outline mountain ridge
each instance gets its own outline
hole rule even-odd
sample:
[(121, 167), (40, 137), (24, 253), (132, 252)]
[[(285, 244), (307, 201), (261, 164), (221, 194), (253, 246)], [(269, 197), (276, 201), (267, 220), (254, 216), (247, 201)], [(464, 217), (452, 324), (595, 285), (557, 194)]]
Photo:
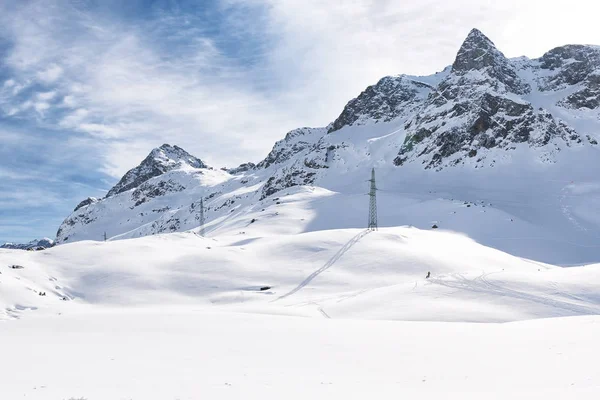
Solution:
[[(439, 209), (427, 208), (413, 212), (384, 208), (391, 218), (380, 218), (389, 226), (408, 223), (425, 229), (445, 217), (440, 212), (458, 200), (465, 206), (483, 198), (498, 208), (482, 210), (485, 214), (477, 216), (495, 224), (514, 221), (519, 223), (505, 226), (510, 230), (530, 231), (532, 237), (563, 241), (567, 232), (591, 243), (597, 222), (589, 220), (573, 222), (582, 216), (571, 211), (580, 204), (562, 204), (583, 189), (569, 186), (572, 181), (590, 182), (595, 179), (591, 171), (597, 163), (600, 117), (598, 107), (594, 108), (595, 76), (600, 67), (600, 47), (572, 45), (554, 48), (538, 59), (507, 59), (483, 33), (473, 29), (461, 45), (453, 64), (430, 76), (417, 77), (405, 75), (384, 77), (348, 102), (338, 117), (326, 127), (293, 129), (277, 142), (265, 158), (257, 163), (245, 163), (235, 168), (215, 170), (177, 146), (165, 145), (180, 150), (172, 160), (135, 167), (102, 199), (87, 199), (63, 222), (57, 234), (57, 243), (89, 239), (100, 240), (106, 231), (110, 240), (197, 229), (200, 223), (200, 204), (203, 200), (206, 224), (211, 235), (244, 231), (267, 216), (281, 221), (281, 231), (290, 233), (322, 229), (363, 226), (354, 196), (365, 192), (364, 183), (373, 167), (377, 168), (384, 196), (394, 196), (396, 204), (405, 204), (415, 198), (427, 198), (433, 205), (435, 189), (446, 188)], [(543, 183), (537, 192), (551, 196), (552, 204), (548, 215), (558, 215), (560, 227), (550, 233), (541, 220), (532, 225), (525, 212), (510, 206), (511, 194), (524, 178)], [(522, 256), (544, 256), (549, 250), (546, 243), (531, 251), (507, 242), (498, 243), (489, 229), (449, 220), (447, 227), (466, 233), (485, 243)], [(302, 217), (284, 211), (289, 201), (306, 201), (306, 215)], [(528, 192), (531, 183), (523, 181), (523, 190)], [(327, 204), (327, 214), (320, 211), (321, 204)], [(527, 192), (531, 203), (536, 194)], [(555, 166), (569, 165), (569, 171)], [(595, 188), (585, 195), (595, 196)], [(585, 251), (582, 257), (594, 257)]]
[(47, 248), (53, 247), (55, 245), (55, 241), (49, 238), (43, 238), (41, 239), (35, 239), (29, 242), (25, 243), (19, 243), (7, 242), (1, 245), (0, 244), (0, 249), (5, 249), (28, 250), (43, 250)]

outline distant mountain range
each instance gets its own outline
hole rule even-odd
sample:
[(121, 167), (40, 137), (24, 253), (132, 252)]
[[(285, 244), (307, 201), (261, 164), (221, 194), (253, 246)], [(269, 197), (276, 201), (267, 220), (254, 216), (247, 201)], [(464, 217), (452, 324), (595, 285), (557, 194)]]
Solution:
[[(243, 231), (257, 212), (271, 213), (290, 225), (284, 229), (296, 231), (362, 226), (367, 222), (363, 196), (370, 169), (376, 167), (384, 208), (380, 207), (381, 223), (391, 225), (410, 224), (427, 228), (437, 222), (441, 227), (461, 231), (482, 242), (513, 253), (550, 259), (554, 251), (575, 255), (576, 244), (595, 243), (600, 221), (594, 208), (599, 190), (595, 171), (600, 167), (598, 143), (600, 136), (600, 46), (570, 45), (554, 48), (538, 59), (506, 58), (484, 34), (475, 29), (470, 32), (451, 65), (431, 76), (387, 76), (349, 101), (338, 118), (326, 127), (294, 129), (276, 144), (264, 160), (228, 169), (214, 169), (179, 147), (166, 144), (153, 150), (138, 166), (132, 169), (101, 199), (89, 198), (80, 203), (59, 227), (56, 240), (58, 244), (82, 240), (122, 239), (198, 228), (201, 219), (200, 200), (204, 202), (208, 233)], [(305, 216), (291, 216), (272, 207), (293, 201), (307, 201)], [(448, 204), (485, 204), (487, 209), (460, 217)], [(589, 260), (593, 252), (587, 247), (572, 259)], [(325, 197), (337, 198), (324, 213)], [(534, 241), (524, 247), (523, 239)]]
[(47, 238), (37, 239), (31, 241), (27, 243), (20, 244), (7, 242), (2, 245), (0, 245), (0, 249), (9, 249), (32, 250), (40, 250), (52, 247), (55, 243), (54, 240)]

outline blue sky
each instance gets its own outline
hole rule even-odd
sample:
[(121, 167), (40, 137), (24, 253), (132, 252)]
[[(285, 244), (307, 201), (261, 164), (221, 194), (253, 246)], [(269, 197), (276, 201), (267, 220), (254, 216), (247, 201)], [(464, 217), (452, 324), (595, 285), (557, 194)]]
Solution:
[(248, 161), (259, 161), (286, 132), (300, 126), (323, 126), (335, 119), (347, 101), (383, 76), (397, 73), (430, 74), (451, 63), (462, 40), (473, 26), (482, 30), (509, 56), (540, 56), (545, 50), (567, 43), (600, 43), (600, 36), (594, 19), (598, 11), (594, 1), (574, 0), (566, 8), (562, 2), (527, 1), (433, 0), (351, 0), (337, 3), (317, 0), (155, 0), (0, 0), (0, 241), (23, 241), (43, 236), (53, 237), (59, 224), (81, 200), (89, 196), (102, 196), (126, 171), (139, 163), (151, 149), (164, 143), (177, 144), (216, 167), (233, 166)]

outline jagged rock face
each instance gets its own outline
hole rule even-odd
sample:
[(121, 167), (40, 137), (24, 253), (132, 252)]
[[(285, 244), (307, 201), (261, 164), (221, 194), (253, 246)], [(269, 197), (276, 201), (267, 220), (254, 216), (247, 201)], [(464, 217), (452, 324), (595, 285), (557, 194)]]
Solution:
[[(519, 62), (506, 59), (480, 31), (473, 30), (461, 47), (448, 77), (442, 81), (411, 120), (406, 123), (406, 139), (393, 163), (399, 166), (418, 159), (427, 168), (436, 168), (465, 163), (469, 158), (475, 166), (493, 165), (495, 160), (486, 160), (488, 150), (494, 148), (510, 150), (523, 143), (533, 147), (544, 147), (554, 142), (554, 149), (571, 146), (582, 142), (580, 135), (563, 121), (557, 119), (546, 109), (534, 107), (529, 98), (532, 86), (519, 76), (519, 71), (534, 74), (545, 68), (562, 68), (565, 64), (564, 57), (572, 57), (574, 48), (564, 50), (556, 49), (546, 55), (538, 62)], [(591, 75), (565, 74), (561, 73), (538, 79), (546, 90), (552, 85), (556, 86), (569, 82), (579, 83)], [(581, 92), (566, 98), (556, 104), (578, 102), (591, 106), (595, 104), (596, 98), (592, 94), (595, 84), (590, 84)], [(552, 162), (551, 158), (545, 155), (543, 161)], [(583, 54), (582, 49), (578, 48), (577, 54)]]
[(459, 50), (455, 60), (452, 66), (452, 73), (456, 75), (462, 75), (474, 70), (482, 71), (490, 78), (506, 86), (506, 89), (514, 93), (521, 94), (529, 93), (530, 86), (519, 78), (515, 69), (506, 58), (495, 46), (493, 42), (477, 29), (473, 29), (469, 34)]
[(186, 189), (185, 187), (172, 179), (162, 180), (158, 182), (145, 182), (138, 187), (132, 192), (131, 197), (135, 202), (133, 208), (147, 202), (151, 199), (171, 193), (180, 192)]
[(233, 175), (236, 175), (245, 172), (250, 171), (256, 168), (256, 164), (255, 164), (251, 162), (247, 162), (249, 163), (244, 163), (234, 168), (228, 168), (230, 169), (225, 168), (224, 170)]
[(597, 109), (600, 105), (600, 47), (594, 46), (569, 45), (553, 49), (539, 59), (540, 69), (549, 71), (549, 75), (539, 80), (539, 87), (541, 91), (563, 90), (573, 86), (577, 89), (559, 103), (563, 107), (571, 109)]
[(570, 85), (575, 85), (583, 82), (594, 72), (598, 75), (600, 67), (600, 48), (595, 46), (572, 45), (568, 45), (553, 49), (542, 56), (539, 60), (540, 68), (551, 71), (551, 75), (542, 81), (540, 87), (541, 90), (553, 90), (562, 89)]
[(274, 174), (268, 178), (262, 189), (260, 200), (272, 195), (280, 191), (290, 187), (315, 184), (318, 173), (321, 169), (329, 168), (329, 162), (333, 156), (333, 151), (340, 146), (329, 145), (325, 140), (321, 140), (312, 146), (305, 156), (296, 158), (294, 162), (276, 170)]
[(592, 109), (597, 109), (600, 105), (600, 69), (589, 74), (584, 82), (584, 87), (580, 90), (568, 96), (561, 104), (569, 108), (579, 109), (583, 108)]
[(140, 165), (128, 171), (118, 183), (107, 193), (106, 197), (110, 197), (128, 190), (138, 187), (145, 181), (186, 164), (194, 168), (207, 168), (207, 165), (199, 159), (191, 155), (181, 148), (177, 146), (172, 146), (164, 143), (161, 147), (155, 149), (144, 159)]
[(262, 188), (260, 200), (276, 193), (281, 190), (295, 186), (314, 184), (320, 169), (329, 168), (329, 163), (334, 157), (334, 151), (342, 145), (334, 145), (330, 143), (331, 135), (327, 134), (326, 128), (301, 128), (289, 132), (284, 139), (276, 143), (274, 147), (267, 157), (257, 165), (257, 169), (267, 169), (271, 167), (277, 167)]
[(294, 156), (307, 150), (311, 150), (314, 146), (315, 138), (319, 138), (325, 134), (325, 128), (298, 128), (287, 133), (284, 139), (276, 143), (271, 151), (264, 160), (258, 163), (256, 167), (260, 169), (269, 168), (271, 165), (280, 164), (287, 161)]
[(277, 174), (269, 178), (263, 188), (260, 200), (262, 200), (280, 191), (294, 186), (309, 185), (314, 184), (316, 176), (316, 171), (308, 171), (307, 169), (296, 166), (291, 166), (293, 167), (283, 169), (280, 174)]
[(345, 126), (359, 125), (369, 121), (382, 121), (387, 122), (411, 112), (415, 106), (422, 102), (433, 88), (425, 83), (414, 80), (405, 75), (390, 77), (384, 77), (375, 85), (370, 86), (357, 97), (349, 102), (345, 107), (341, 114), (333, 123), (328, 131), (330, 133), (338, 130)]

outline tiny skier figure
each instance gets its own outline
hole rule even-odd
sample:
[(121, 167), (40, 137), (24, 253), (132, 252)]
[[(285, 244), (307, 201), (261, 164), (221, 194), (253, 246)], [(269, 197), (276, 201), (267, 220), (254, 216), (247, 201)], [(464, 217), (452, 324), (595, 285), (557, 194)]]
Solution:
[(426, 278), (426, 279), (430, 278), (431, 273), (428, 271)]

